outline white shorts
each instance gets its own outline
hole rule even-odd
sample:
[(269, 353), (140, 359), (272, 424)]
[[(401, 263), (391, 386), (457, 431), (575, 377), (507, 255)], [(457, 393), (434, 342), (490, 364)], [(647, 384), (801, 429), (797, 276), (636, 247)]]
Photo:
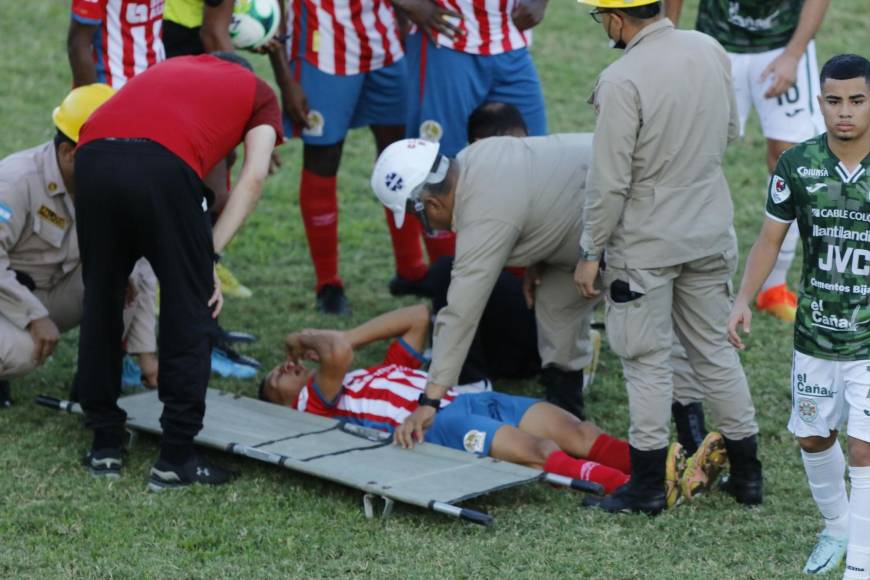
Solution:
[(856, 361), (835, 361), (816, 358), (794, 351), (792, 374), (792, 408), (788, 428), (796, 437), (828, 437), (833, 430), (839, 431), (848, 418), (848, 436), (870, 443), (870, 360)]
[(772, 75), (764, 83), (760, 80), (762, 73), (769, 63), (784, 52), (784, 48), (758, 53), (737, 54), (729, 53), (732, 66), (732, 78), (741, 125), (741, 137), (752, 106), (758, 112), (764, 136), (769, 139), (798, 144), (819, 134), (825, 129), (817, 98), (820, 92), (814, 41), (810, 41), (798, 65), (796, 82), (788, 91), (776, 98), (765, 98), (764, 94), (773, 79)]

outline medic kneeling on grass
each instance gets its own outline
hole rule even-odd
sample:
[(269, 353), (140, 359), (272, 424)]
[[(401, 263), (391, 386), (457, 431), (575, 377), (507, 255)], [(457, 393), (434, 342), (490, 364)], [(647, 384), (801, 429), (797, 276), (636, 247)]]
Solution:
[[(559, 407), (537, 399), (494, 392), (459, 393), (453, 388), (438, 403), (427, 399), (424, 391), (427, 380), (422, 354), (429, 332), (431, 313), (426, 305), (416, 305), (388, 312), (348, 331), (306, 329), (286, 337), (287, 360), (270, 371), (260, 385), (259, 398), (309, 413), (341, 419), (351, 423), (396, 433), (396, 443), (409, 448), (421, 440), (544, 470), (556, 474), (601, 484), (608, 494), (628, 482), (630, 470), (628, 442), (610, 436), (590, 422), (582, 421)], [(384, 339), (392, 339), (383, 363), (364, 369), (351, 370), (355, 349)], [(434, 405), (438, 410), (434, 422), (425, 433), (405, 433), (397, 429), (419, 405)], [(671, 490), (678, 490), (680, 470), (677, 465), (669, 465), (666, 486)], [(320, 367), (316, 371), (303, 366), (302, 360), (318, 361)], [(709, 470), (717, 468), (713, 464), (702, 467)], [(714, 474), (704, 473), (704, 477), (712, 480)]]

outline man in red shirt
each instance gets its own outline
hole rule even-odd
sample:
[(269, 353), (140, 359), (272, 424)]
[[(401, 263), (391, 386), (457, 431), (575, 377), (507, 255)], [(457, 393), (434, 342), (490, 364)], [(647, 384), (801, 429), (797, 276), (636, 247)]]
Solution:
[[(281, 112), (273, 90), (251, 72), (248, 62), (232, 53), (170, 59), (134, 77), (83, 126), (75, 161), (76, 170), (78, 233), (84, 272), (85, 293), (78, 362), (79, 395), (87, 426), (95, 431), (92, 447), (84, 462), (93, 475), (118, 476), (121, 465), (121, 442), (126, 414), (117, 406), (121, 369), (120, 345), (121, 317), (126, 279), (134, 262), (143, 255), (152, 265), (162, 286), (159, 343), (159, 396), (164, 405), (160, 456), (152, 469), (150, 488), (159, 489), (199, 483), (220, 484), (229, 481), (231, 472), (212, 466), (194, 453), (193, 438), (202, 426), (205, 392), (210, 371), (209, 359), (212, 318), (219, 313), (223, 300), (214, 273), (215, 260), (257, 204), (273, 148), (282, 141)], [(208, 209), (214, 194), (202, 183), (208, 174), (238, 144), (244, 141), (245, 155), (240, 175), (212, 232)]]

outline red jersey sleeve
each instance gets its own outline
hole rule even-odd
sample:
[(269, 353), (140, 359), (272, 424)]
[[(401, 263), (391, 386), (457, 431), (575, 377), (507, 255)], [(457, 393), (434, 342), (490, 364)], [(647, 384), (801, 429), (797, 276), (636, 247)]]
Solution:
[(283, 144), (283, 126), (281, 110), (276, 95), (270, 86), (260, 78), (256, 78), (256, 87), (254, 104), (251, 116), (244, 129), (244, 134), (256, 127), (262, 125), (268, 125), (274, 128), (276, 132), (276, 146)]
[(418, 352), (400, 337), (391, 342), (382, 365), (398, 365), (410, 368), (416, 370), (422, 368), (424, 361), (422, 354)]
[(80, 23), (88, 25), (99, 25), (105, 17), (107, 0), (72, 0), (71, 12), (74, 20)]

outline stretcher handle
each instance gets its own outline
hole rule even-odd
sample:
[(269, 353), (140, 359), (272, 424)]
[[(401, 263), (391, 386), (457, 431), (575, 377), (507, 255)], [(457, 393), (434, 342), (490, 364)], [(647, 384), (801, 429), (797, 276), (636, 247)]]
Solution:
[(544, 473), (544, 481), (552, 485), (564, 487), (568, 487), (575, 490), (599, 496), (603, 496), (605, 491), (601, 484), (589, 481), (570, 478), (552, 473)]
[(485, 526), (489, 526), (494, 522), (494, 518), (488, 514), (465, 508), (461, 508), (445, 502), (431, 501), (429, 507), (434, 511), (455, 517)]
[(35, 402), (39, 405), (59, 411), (64, 411), (72, 413), (77, 403), (70, 401), (60, 399), (46, 395), (39, 395), (35, 398)]

